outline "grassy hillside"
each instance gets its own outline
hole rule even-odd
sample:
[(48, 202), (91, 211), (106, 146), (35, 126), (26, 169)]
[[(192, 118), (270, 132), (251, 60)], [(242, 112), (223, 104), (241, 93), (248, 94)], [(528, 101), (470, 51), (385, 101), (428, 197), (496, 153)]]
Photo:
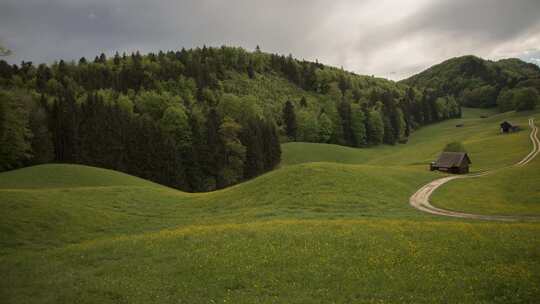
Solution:
[[(530, 148), (529, 133), (527, 121), (529, 117), (540, 117), (536, 112), (510, 112), (502, 114), (497, 114), (491, 109), (465, 109), (463, 118), (451, 120), (420, 129), (409, 140), (407, 144), (399, 144), (395, 146), (383, 146), (366, 149), (351, 149), (329, 145), (318, 145), (302, 143), (290, 143), (282, 145), (283, 155), (283, 164), (288, 165), (314, 161), (391, 166), (408, 166), (423, 170), (437, 157), (447, 143), (458, 141), (462, 142), (469, 153), (473, 163), (470, 170), (477, 171), (509, 165), (517, 162), (525, 155)], [(499, 130), (499, 123), (506, 120), (523, 127), (524, 131), (502, 136)], [(463, 123), (462, 127), (455, 126)], [(488, 118), (480, 118), (484, 115)]]
[(0, 189), (36, 189), (88, 187), (121, 186), (132, 186), (151, 185), (153, 184), (145, 180), (115, 171), (82, 165), (73, 166), (62, 164), (49, 164), (30, 167), (20, 170), (10, 171), (0, 174)]
[(431, 87), (439, 81), (452, 81), (456, 84), (464, 78), (478, 82), (469, 82), (472, 86), (480, 82), (488, 83), (491, 81), (518, 81), (531, 78), (540, 78), (540, 68), (534, 64), (525, 62), (515, 58), (492, 61), (469, 55), (448, 59), (402, 81), (403, 83), (423, 87)]
[(61, 60), (49, 65), (26, 62), (19, 66), (0, 61), (0, 172), (43, 163), (74, 163), (116, 170), (188, 192), (213, 191), (246, 181), (276, 168), (280, 161), (280, 143), (290, 141), (318, 142), (358, 147), (397, 143), (421, 126), (459, 116), (460, 109), (454, 99), (428, 100), (417, 90), (403, 84), (380, 78), (359, 75), (334, 67), (257, 50), (250, 52), (240, 48), (224, 46), (143, 54), (136, 52), (107, 58), (104, 53), (90, 61), (83, 57), (78, 62)]
[(540, 89), (540, 69), (537, 65), (513, 58), (496, 61), (485, 60), (474, 56), (464, 56), (449, 59), (409, 78), (401, 81), (401, 83), (413, 86), (423, 90), (430, 90), (437, 96), (449, 95), (455, 97), (463, 106), (480, 107), (497, 107), (503, 112), (523, 108), (531, 109), (535, 106), (525, 106), (517, 95), (524, 93), (531, 96), (531, 91), (521, 91), (525, 88), (531, 88), (535, 90), (534, 97), (536, 104), (540, 103), (538, 96)]
[[(376, 166), (349, 166), (326, 163), (316, 163), (289, 167), (269, 173), (259, 178), (225, 190), (198, 195), (185, 193), (146, 182), (128, 183), (114, 183), (126, 176), (120, 173), (109, 180), (113, 183), (105, 186), (87, 186), (93, 184), (73, 183), (72, 178), (82, 172), (82, 176), (96, 176), (97, 171), (104, 173), (104, 180), (110, 177), (111, 171), (73, 165), (46, 165), (18, 170), (10, 179), (9, 185), (28, 175), (39, 176), (37, 185), (32, 185), (28, 188), (11, 189), (4, 186), (0, 193), (6, 216), (0, 224), (2, 249), (6, 251), (22, 248), (41, 248), (61, 245), (114, 235), (175, 227), (179, 225), (230, 223), (276, 219), (356, 218), (365, 216), (376, 217), (425, 217), (402, 203), (414, 189), (433, 178), (433, 173), (421, 172), (413, 179), (408, 178), (415, 172), (405, 168), (390, 169), (383, 175), (376, 174), (383, 169)], [(54, 174), (69, 182), (64, 185), (56, 184), (50, 188), (44, 187), (41, 179)]]
[[(483, 112), (466, 110), (464, 118), (423, 128), (414, 134), (407, 145), (352, 149), (332, 145), (292, 143), (284, 145), (284, 162), (280, 169), (227, 189), (201, 194), (188, 194), (112, 171), (76, 165), (43, 165), (0, 174), (0, 206), (4, 213), (0, 225), (0, 296), (6, 303), (197, 303), (220, 302), (247, 303), (304, 303), (308, 302), (419, 303), (448, 302), (457, 303), (513, 303), (534, 302), (540, 295), (540, 223), (491, 223), (443, 218), (419, 212), (408, 205), (408, 197), (420, 186), (443, 174), (427, 171), (427, 165), (448, 141), (461, 140), (470, 151), (475, 171), (517, 162), (530, 148), (527, 131), (505, 136), (498, 134), (498, 121), (505, 119), (524, 125), (530, 115), (540, 118), (538, 113), (509, 113), (482, 119)], [(536, 188), (528, 188), (521, 194), (526, 197)], [(465, 127), (455, 128), (456, 123), (463, 123)], [(474, 180), (487, 183), (488, 179)]]
[(1, 296), (9, 303), (142, 303), (206, 303), (211, 302), (256, 303), (348, 303), (352, 302), (375, 303), (426, 303), (443, 302), (468, 303), (514, 303), (533, 302), (539, 296), (540, 267), (537, 247), (540, 243), (538, 225), (518, 224), (425, 222), (395, 220), (294, 220), (290, 221), (269, 221), (209, 226), (192, 226), (157, 232), (103, 239), (36, 253), (22, 253), (2, 259), (0, 266), (2, 273)]
[(459, 180), (445, 185), (440, 189), (436, 191), (432, 201), (435, 206), (453, 210), (465, 211), (473, 213), (492, 214), (540, 215), (540, 159), (536, 158), (525, 167), (510, 167), (502, 169), (495, 174), (483, 177), (481, 179)]

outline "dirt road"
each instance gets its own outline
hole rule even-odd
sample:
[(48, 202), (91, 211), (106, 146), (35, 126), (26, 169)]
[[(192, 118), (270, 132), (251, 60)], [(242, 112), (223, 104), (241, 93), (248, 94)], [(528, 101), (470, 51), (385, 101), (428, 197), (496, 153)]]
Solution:
[[(496, 173), (496, 170), (495, 170), (474, 174), (449, 176), (435, 180), (425, 185), (410, 197), (410, 205), (415, 208), (421, 211), (437, 215), (460, 218), (497, 221), (503, 221), (540, 220), (540, 216), (522, 216), (486, 215), (467, 213), (448, 210), (432, 206), (429, 201), (431, 194), (440, 186), (452, 180), (467, 178), (479, 178), (486, 175)], [(534, 123), (534, 119), (530, 118), (529, 121), (529, 125), (531, 129), (530, 138), (533, 145), (532, 151), (519, 162), (513, 166), (523, 166), (527, 164), (540, 153), (540, 141), (538, 138), (538, 128)]]

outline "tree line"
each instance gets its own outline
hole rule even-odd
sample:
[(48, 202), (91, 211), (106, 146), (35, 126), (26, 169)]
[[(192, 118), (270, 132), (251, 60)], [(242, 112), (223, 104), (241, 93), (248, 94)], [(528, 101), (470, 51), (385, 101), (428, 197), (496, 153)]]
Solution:
[(275, 167), (279, 162), (281, 153), (278, 136), (274, 124), (255, 116), (239, 122), (211, 108), (204, 119), (201, 113), (191, 113), (179, 104), (167, 107), (159, 120), (155, 120), (149, 115), (138, 115), (129, 99), (121, 94), (115, 99), (104, 92), (92, 92), (77, 100), (71, 89), (66, 89), (63, 94), (48, 101), (44, 94), (35, 100), (25, 91), (0, 91), (0, 107), (2, 146), (0, 154), (2, 171), (29, 165), (51, 162), (76, 163), (114, 169), (187, 191), (205, 191), (217, 189), (254, 177)]
[(405, 143), (408, 137), (413, 131), (421, 126), (450, 118), (461, 116), (461, 108), (454, 98), (446, 96), (442, 97), (427, 92), (419, 93), (411, 87), (407, 88), (403, 97), (393, 95), (391, 91), (383, 91), (378, 97), (376, 92), (371, 97), (372, 102), (354, 103), (342, 97), (334, 106), (324, 107), (315, 112), (307, 110), (301, 99), (299, 103), (288, 101), (283, 105), (282, 116), (285, 134), (290, 141), (301, 141), (331, 143), (356, 147), (363, 147), (381, 144), (388, 144)]
[(374, 77), (358, 75), (336, 68), (287, 56), (263, 53), (258, 47), (253, 53), (233, 47), (204, 48), (153, 53), (116, 54), (109, 59), (104, 53), (91, 60), (84, 58), (68, 62), (61, 60), (50, 65), (25, 62), (16, 66), (0, 60), (0, 170), (8, 170), (29, 165), (50, 162), (78, 163), (119, 170), (187, 191), (207, 191), (222, 188), (256, 176), (277, 167), (281, 157), (280, 142), (297, 141), (332, 143), (357, 147), (404, 142), (411, 132), (423, 125), (460, 115), (460, 107), (454, 98)]
[(451, 96), (457, 99), (460, 104), (470, 107), (481, 107), (485, 108), (496, 107), (502, 112), (514, 110), (519, 111), (533, 110), (540, 102), (540, 67), (534, 64), (524, 62), (518, 59), (505, 59), (494, 62), (471, 56), (464, 56), (451, 59), (430, 68), (423, 72), (403, 81), (403, 83), (421, 88), (427, 88), (442, 96)]

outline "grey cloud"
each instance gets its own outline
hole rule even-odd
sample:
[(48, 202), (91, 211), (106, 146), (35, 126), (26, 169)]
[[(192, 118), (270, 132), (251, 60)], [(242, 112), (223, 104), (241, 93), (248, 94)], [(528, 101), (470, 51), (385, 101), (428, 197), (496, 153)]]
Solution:
[[(509, 1), (495, 0), (466, 1), (439, 0), (420, 3), (416, 1), (368, 0), (361, 1), (345, 0), (341, 1), (307, 0), (295, 1), (279, 0), (271, 1), (237, 0), (226, 1), (212, 0), (189, 1), (98, 0), (94, 1), (72, 0), (2, 0), (0, 4), (0, 41), (16, 53), (8, 59), (12, 62), (27, 60), (38, 62), (49, 62), (60, 59), (77, 59), (82, 56), (90, 58), (102, 52), (108, 53), (138, 50), (145, 52), (207, 45), (218, 46), (223, 44), (241, 46), (252, 50), (258, 44), (266, 51), (286, 54), (291, 53), (299, 58), (314, 59), (361, 73), (373, 74), (397, 79), (419, 71), (447, 56), (471, 51), (482, 56), (489, 56), (489, 50), (517, 39), (538, 35), (540, 4), (538, 0)], [(394, 13), (408, 8), (412, 13), (392, 20)], [(370, 13), (372, 8), (377, 8), (376, 13)]]
[(524, 52), (519, 56), (518, 57), (523, 60), (528, 62), (536, 64), (540, 66), (540, 48), (536, 48), (538, 49), (531, 49)]
[(426, 9), (411, 17), (412, 30), (427, 30), (435, 32), (457, 32), (463, 34), (471, 34), (485, 37), (489, 39), (508, 39), (525, 30), (529, 27), (540, 22), (538, 15), (540, 11), (540, 1), (534, 0), (515, 1), (497, 0), (479, 0), (473, 1), (460, 0), (456, 1), (442, 2)]
[(497, 44), (518, 37), (540, 23), (540, 1), (536, 0), (511, 1), (501, 0), (479, 0), (473, 1), (461, 0), (453, 1), (435, 1), (419, 10), (415, 13), (405, 18), (378, 28), (369, 33), (365, 33), (358, 38), (355, 46), (359, 56), (364, 56), (369, 59), (375, 53), (384, 48), (388, 48), (401, 41), (412, 39), (419, 36), (423, 37), (427, 44), (433, 44), (426, 46), (435, 52), (440, 48), (459, 48), (462, 41), (467, 40), (476, 47), (476, 52), (480, 55), (485, 55), (486, 50), (492, 48)]
[(289, 3), (285, 1), (262, 2), (246, 1), (155, 1), (100, 1), (89, 3), (82, 1), (7, 1), (0, 4), (0, 39), (14, 49), (17, 60), (28, 59), (43, 61), (66, 57), (71, 58), (84, 55), (94, 55), (100, 51), (126, 50), (139, 49), (145, 51), (207, 45), (233, 44), (253, 48), (258, 44), (268, 45), (275, 51), (287, 50), (302, 53), (302, 38), (316, 29), (317, 22), (323, 19), (328, 5), (321, 1), (297, 1)]

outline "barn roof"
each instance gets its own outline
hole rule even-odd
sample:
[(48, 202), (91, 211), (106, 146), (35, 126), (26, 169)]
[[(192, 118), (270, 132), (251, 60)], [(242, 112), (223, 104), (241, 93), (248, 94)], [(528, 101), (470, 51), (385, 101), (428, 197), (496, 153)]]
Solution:
[(463, 152), (442, 152), (435, 164), (439, 167), (448, 168), (455, 167), (459, 167), (464, 164), (469, 165), (467, 164), (471, 164), (470, 158), (468, 157), (467, 153)]

